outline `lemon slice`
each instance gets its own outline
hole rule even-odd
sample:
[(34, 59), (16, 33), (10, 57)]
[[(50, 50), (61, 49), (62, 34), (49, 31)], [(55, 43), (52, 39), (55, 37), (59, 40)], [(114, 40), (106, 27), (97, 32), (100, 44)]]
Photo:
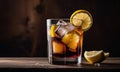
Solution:
[(77, 27), (82, 27), (80, 28), (84, 31), (86, 31), (92, 26), (93, 20), (91, 14), (86, 10), (77, 10), (71, 15), (70, 19), (70, 23)]
[(67, 34), (62, 38), (62, 42), (68, 46), (70, 51), (75, 52), (76, 52), (77, 44), (78, 46), (79, 40), (80, 38), (78, 33), (74, 31), (71, 32)]
[(50, 30), (50, 35), (51, 37), (55, 37), (55, 30), (57, 26), (54, 24), (52, 24)]
[(85, 51), (84, 56), (85, 58), (90, 64), (99, 63), (106, 59), (108, 56), (109, 58), (109, 53), (104, 53), (103, 50), (99, 50), (101, 51)]

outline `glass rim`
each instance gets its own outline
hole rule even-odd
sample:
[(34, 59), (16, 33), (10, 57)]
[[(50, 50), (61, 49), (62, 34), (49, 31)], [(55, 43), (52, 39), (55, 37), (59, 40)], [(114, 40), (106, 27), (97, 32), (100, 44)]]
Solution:
[(64, 20), (71, 20), (68, 18), (49, 18), (45, 20), (61, 20), (59, 19)]

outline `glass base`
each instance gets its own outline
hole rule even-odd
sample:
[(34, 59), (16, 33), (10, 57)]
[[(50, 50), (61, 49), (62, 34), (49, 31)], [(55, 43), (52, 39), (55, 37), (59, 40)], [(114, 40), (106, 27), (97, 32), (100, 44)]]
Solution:
[(57, 57), (50, 57), (49, 59), (49, 63), (52, 64), (65, 65), (75, 65), (73, 64), (78, 65), (81, 63), (81, 57), (73, 58), (67, 57), (63, 58)]

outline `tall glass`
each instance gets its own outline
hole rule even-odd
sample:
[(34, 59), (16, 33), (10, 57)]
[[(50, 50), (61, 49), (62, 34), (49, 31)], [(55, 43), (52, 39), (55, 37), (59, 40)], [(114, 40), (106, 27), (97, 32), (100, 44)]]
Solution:
[(79, 26), (79, 28), (74, 26), (71, 24), (70, 23), (69, 19), (57, 19), (53, 18), (55, 19), (47, 19), (47, 32), (48, 48), (48, 55), (49, 63), (52, 64), (80, 64), (81, 62), (82, 51), (83, 37), (83, 32)]

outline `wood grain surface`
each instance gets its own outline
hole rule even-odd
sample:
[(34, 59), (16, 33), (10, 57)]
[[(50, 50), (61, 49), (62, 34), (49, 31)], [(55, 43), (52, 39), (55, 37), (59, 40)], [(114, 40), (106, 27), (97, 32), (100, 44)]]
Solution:
[(48, 59), (44, 57), (40, 58), (42, 57), (38, 58), (37, 56), (37, 58), (35, 57), (31, 58), (27, 57), (17, 57), (19, 58), (15, 57), (13, 58), (9, 58), (3, 57), (5, 58), (0, 58), (0, 68), (35, 68), (50, 69), (66, 69), (64, 68), (69, 69), (120, 69), (120, 58), (119, 57), (113, 58), (114, 57), (110, 58), (109, 58), (104, 61), (99, 65), (101, 66), (97, 66), (93, 65), (87, 63), (86, 60), (83, 59), (82, 62), (82, 64), (78, 65), (53, 65), (48, 63)]

